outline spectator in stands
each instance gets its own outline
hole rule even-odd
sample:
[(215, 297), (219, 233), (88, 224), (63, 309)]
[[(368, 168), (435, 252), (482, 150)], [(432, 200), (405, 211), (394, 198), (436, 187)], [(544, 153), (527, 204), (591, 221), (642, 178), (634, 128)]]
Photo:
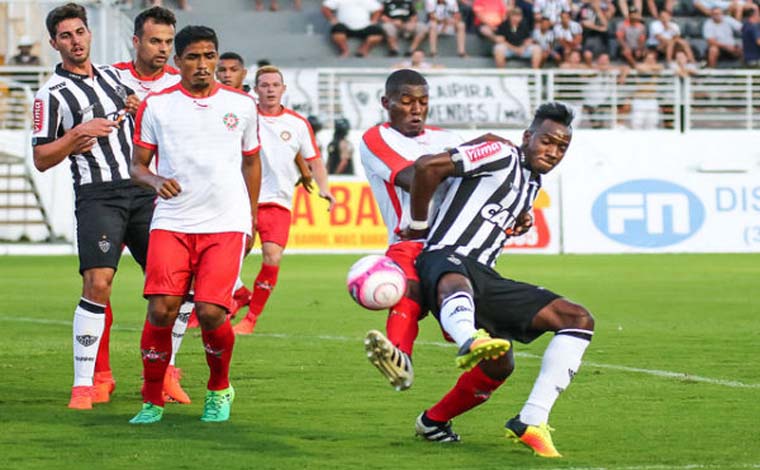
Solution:
[[(562, 55), (565, 60), (568, 58), (571, 51), (582, 51), (583, 27), (575, 21), (571, 20), (569, 11), (563, 11), (560, 15), (560, 22), (555, 25), (553, 30), (556, 41), (560, 49)], [(589, 60), (586, 64), (590, 65)]]
[(642, 60), (646, 51), (646, 27), (642, 21), (641, 14), (636, 8), (629, 9), (629, 17), (618, 24), (616, 34), (620, 55), (631, 67), (635, 67), (636, 63)]
[[(255, 6), (256, 10), (261, 11), (264, 9), (264, 0), (255, 0)], [(277, 0), (270, 0), (270, 10), (275, 11), (279, 10), (279, 5)], [(301, 0), (294, 0), (293, 2), (295, 10), (301, 10), (302, 2)]]
[[(178, 8), (182, 10), (186, 10), (186, 11), (191, 9), (188, 3), (188, 0), (177, 0), (177, 4)], [(150, 6), (163, 6), (163, 4), (162, 0), (148, 0), (149, 7)]]
[(581, 52), (580, 50), (572, 50), (567, 57), (562, 60), (564, 61), (560, 64), (560, 68), (563, 69), (578, 70), (589, 69), (592, 67), (584, 62), (583, 63)]
[(676, 0), (646, 0), (648, 12), (650, 16), (655, 18), (659, 17), (659, 11), (666, 10), (672, 14), (674, 13), (674, 9), (676, 4)]
[(617, 10), (612, 0), (600, 0), (600, 7), (605, 16), (608, 21), (614, 17)]
[(602, 0), (585, 0), (578, 13), (578, 21), (581, 25), (583, 30), (582, 35), (582, 44), (584, 59), (587, 63), (591, 63), (593, 59), (603, 53), (609, 53), (609, 25), (608, 20), (601, 6)]
[(687, 55), (690, 61), (694, 61), (694, 56), (691, 47), (687, 41), (681, 37), (680, 28), (676, 23), (671, 21), (671, 13), (666, 10), (661, 10), (658, 19), (650, 23), (649, 28), (649, 37), (647, 41), (648, 46), (656, 49), (660, 54), (664, 55), (666, 62), (672, 61), (676, 49), (683, 50)]
[(350, 128), (350, 123), (344, 118), (335, 119), (334, 128), (333, 140), (328, 144), (327, 149), (328, 154), (327, 165), (328, 173), (332, 175), (353, 175), (354, 173), (352, 157), (354, 152), (353, 144), (347, 139)]
[(548, 61), (551, 60), (558, 66), (562, 61), (562, 57), (556, 49), (555, 39), (550, 18), (538, 14), (535, 23), (532, 35), (533, 42), (538, 45), (541, 51), (541, 67)]
[(721, 8), (716, 7), (712, 9), (711, 17), (703, 23), (703, 36), (707, 41), (708, 45), (707, 54), (707, 66), (713, 68), (717, 65), (719, 58), (732, 59), (739, 59), (742, 55), (742, 50), (741, 45), (734, 37), (734, 33), (740, 31), (742, 27), (741, 23), (732, 17), (728, 16), (724, 16)]
[(596, 59), (592, 66), (596, 70), (600, 72), (613, 74), (618, 76), (616, 80), (618, 84), (623, 84), (631, 70), (630, 66), (624, 65), (613, 65), (611, 61), (609, 53), (601, 53)]
[(741, 21), (744, 9), (745, 8), (757, 9), (757, 6), (752, 1), (738, 0), (693, 0), (693, 4), (694, 8), (704, 15), (712, 18), (712, 13), (715, 8), (719, 8), (725, 13), (732, 15), (736, 19)]
[(496, 43), (497, 39), (497, 35), (496, 31), (501, 24), (506, 21), (508, 12), (506, 4), (504, 0), (474, 0), (472, 7), (474, 18), (474, 25), (479, 36), (491, 42)]
[[(629, 17), (631, 8), (634, 8), (640, 12), (643, 11), (643, 0), (618, 0), (618, 7), (619, 5), (621, 15), (626, 19)], [(629, 8), (629, 3), (632, 4)]]
[(332, 40), (338, 48), (341, 57), (348, 57), (349, 52), (348, 37), (354, 37), (364, 40), (354, 54), (358, 57), (366, 57), (372, 48), (383, 40), (383, 30), (377, 23), (382, 11), (382, 5), (376, 0), (324, 0), (321, 10), (323, 14), (332, 26), (330, 32)]
[(686, 54), (682, 51), (675, 52), (675, 60), (671, 62), (668, 66), (675, 74), (682, 78), (689, 76), (695, 75), (699, 73), (699, 65), (695, 62), (690, 62)]
[(496, 43), (493, 49), (493, 54), (496, 66), (502, 68), (506, 66), (506, 60), (511, 58), (528, 59), (530, 60), (532, 68), (540, 68), (542, 63), (543, 56), (540, 46), (534, 43), (532, 39), (532, 32), (524, 18), (521, 8), (514, 8), (510, 10), (507, 21), (501, 24), (497, 30), (495, 39)]
[(430, 56), (434, 58), (437, 54), (438, 35), (455, 35), (458, 55), (461, 57), (466, 57), (465, 43), (466, 39), (466, 27), (459, 10), (457, 0), (426, 0), (426, 12), (428, 16), (428, 29), (430, 45)]
[(742, 28), (742, 36), (744, 60), (746, 66), (756, 68), (760, 67), (760, 11), (755, 9), (746, 14), (746, 19)]
[(635, 70), (640, 73), (645, 74), (654, 74), (662, 72), (664, 69), (664, 65), (658, 62), (658, 55), (657, 51), (652, 49), (648, 49), (645, 54), (643, 60), (635, 65)]
[(410, 46), (410, 52), (416, 50), (422, 40), (427, 29), (424, 23), (418, 21), (417, 12), (413, 0), (384, 0), (383, 5), (383, 11), (381, 17), (381, 25), (384, 31), (389, 50), (388, 56), (399, 56), (398, 38), (401, 36), (407, 39), (413, 38), (413, 42)]
[(556, 24), (560, 19), (561, 12), (571, 12), (571, 6), (569, 0), (534, 0), (534, 4), (533, 6), (534, 12), (538, 12), (543, 16), (547, 17), (551, 20), (552, 24)]
[(19, 40), (17, 45), (19, 53), (11, 58), (10, 65), (29, 66), (41, 65), (40, 58), (32, 54), (32, 50), (34, 43), (29, 36), (22, 36)]
[(413, 51), (409, 59), (403, 61), (395, 65), (395, 68), (402, 68), (415, 69), (419, 70), (424, 69), (443, 68), (445, 66), (438, 64), (434, 64), (429, 62), (425, 60), (425, 53), (420, 49), (416, 49), (418, 50)]

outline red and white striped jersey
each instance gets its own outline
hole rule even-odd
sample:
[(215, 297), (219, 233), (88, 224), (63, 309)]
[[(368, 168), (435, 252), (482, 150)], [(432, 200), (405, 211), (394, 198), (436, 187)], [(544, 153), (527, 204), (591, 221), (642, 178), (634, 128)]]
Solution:
[(171, 66), (165, 65), (162, 73), (155, 77), (144, 77), (139, 74), (135, 68), (133, 62), (120, 62), (112, 65), (117, 69), (121, 82), (134, 91), (138, 98), (142, 100), (151, 92), (155, 93), (163, 90), (178, 83), (181, 79), (179, 71)]

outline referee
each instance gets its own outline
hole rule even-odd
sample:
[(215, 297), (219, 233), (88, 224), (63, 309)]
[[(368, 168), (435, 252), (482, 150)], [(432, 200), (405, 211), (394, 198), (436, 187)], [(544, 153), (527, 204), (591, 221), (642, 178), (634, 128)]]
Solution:
[(85, 9), (78, 4), (70, 3), (51, 10), (46, 19), (51, 45), (60, 53), (61, 59), (53, 75), (36, 94), (33, 110), (34, 117), (32, 141), (35, 166), (40, 171), (46, 171), (68, 158), (70, 162), (76, 198), (77, 240), (83, 286), (82, 295), (74, 314), (73, 336), (74, 380), (69, 408), (90, 409), (93, 403), (108, 401), (108, 395), (95, 399), (93, 386), (95, 360), (105, 323), (105, 310), (109, 302), (112, 282), (124, 244), (128, 247), (138, 263), (144, 268), (149, 226), (153, 210), (154, 193), (132, 184), (128, 171), (129, 159), (132, 151), (133, 115), (138, 102), (132, 91), (121, 83), (115, 70), (108, 66), (94, 66), (90, 60), (91, 33), (88, 27)]

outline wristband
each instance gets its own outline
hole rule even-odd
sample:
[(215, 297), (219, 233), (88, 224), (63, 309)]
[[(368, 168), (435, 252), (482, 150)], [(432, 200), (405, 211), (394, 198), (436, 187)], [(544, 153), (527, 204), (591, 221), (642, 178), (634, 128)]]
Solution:
[(446, 151), (449, 155), (449, 156), (453, 158), (455, 155), (459, 153), (459, 151), (457, 147), (453, 147), (455, 148), (451, 148)]
[(422, 230), (426, 230), (429, 226), (427, 221), (422, 221), (412, 220), (409, 224), (409, 229), (418, 231)]

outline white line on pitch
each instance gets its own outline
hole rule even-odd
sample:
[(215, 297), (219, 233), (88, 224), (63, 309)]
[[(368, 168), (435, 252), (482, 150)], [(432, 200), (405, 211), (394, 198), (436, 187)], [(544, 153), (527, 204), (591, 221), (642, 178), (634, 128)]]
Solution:
[[(561, 467), (553, 468), (539, 467), (545, 470), (722, 470), (726, 468), (726, 465), (696, 464), (672, 465), (661, 465), (657, 464), (655, 465), (625, 466), (601, 467)], [(731, 464), (730, 468), (741, 469), (756, 469), (760, 468), (760, 464)]]
[[(582, 363), (587, 367), (594, 367), (625, 372), (639, 373), (659, 377), (724, 386), (731, 388), (741, 388), (760, 389), (760, 384), (748, 383), (737, 381), (711, 378), (685, 373), (632, 367), (620, 365), (589, 362)], [(304, 339), (347, 342), (360, 342), (360, 339), (343, 336), (325, 335), (308, 336), (304, 335), (293, 336), (289, 334), (269, 333), (257, 333), (257, 336), (263, 337), (288, 339), (299, 338)], [(71, 321), (0, 316), (0, 321), (67, 326), (71, 325)], [(422, 341), (416, 341), (416, 345), (450, 348), (455, 346), (451, 343), (436, 341)], [(142, 328), (137, 328), (113, 325), (112, 330), (123, 331), (140, 332)], [(533, 359), (541, 359), (540, 355), (518, 351), (515, 356)], [(631, 467), (630, 470), (638, 469), (646, 467)], [(687, 467), (661, 467), (665, 468), (689, 468)], [(653, 470), (660, 467), (651, 467)]]

